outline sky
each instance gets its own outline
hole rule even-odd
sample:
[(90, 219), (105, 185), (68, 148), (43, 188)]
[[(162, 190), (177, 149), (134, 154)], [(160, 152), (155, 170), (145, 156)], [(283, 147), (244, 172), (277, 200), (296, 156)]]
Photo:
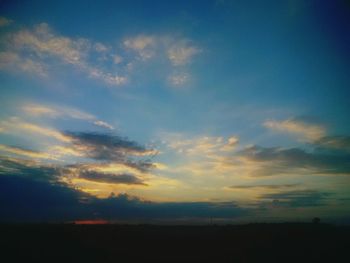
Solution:
[(33, 1), (1, 0), (0, 8), (0, 222), (59, 222), (85, 220), (100, 220), (135, 222), (205, 222), (209, 218), (225, 222), (309, 221), (316, 216), (329, 222), (350, 223), (350, 71), (350, 4), (346, 1), (286, 1), (242, 1), (236, 0), (188, 1)]

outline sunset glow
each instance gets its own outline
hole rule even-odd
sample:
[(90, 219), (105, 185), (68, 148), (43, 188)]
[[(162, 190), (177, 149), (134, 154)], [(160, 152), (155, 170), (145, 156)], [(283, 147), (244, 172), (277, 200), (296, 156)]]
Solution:
[(302, 220), (318, 216), (333, 222), (350, 220), (350, 88), (350, 32), (349, 5), (342, 1), (229, 1), (224, 0), (190, 1), (23, 1), (0, 1), (0, 202), (3, 222), (74, 222), (78, 224), (106, 224), (114, 220), (145, 222), (173, 220), (201, 221), (210, 218), (231, 222)]

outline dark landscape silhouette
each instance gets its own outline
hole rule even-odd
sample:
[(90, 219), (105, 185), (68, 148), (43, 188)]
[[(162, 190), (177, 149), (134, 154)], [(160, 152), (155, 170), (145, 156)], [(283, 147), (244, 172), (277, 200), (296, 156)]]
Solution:
[(196, 226), (134, 225), (103, 224), (99, 225), (89, 224), (4, 224), (0, 226), (1, 232), (1, 255), (9, 260), (7, 262), (118, 262), (345, 262), (350, 248), (350, 228), (346, 226), (336, 226), (318, 223), (260, 223), (258, 224), (234, 225), (200, 225)]

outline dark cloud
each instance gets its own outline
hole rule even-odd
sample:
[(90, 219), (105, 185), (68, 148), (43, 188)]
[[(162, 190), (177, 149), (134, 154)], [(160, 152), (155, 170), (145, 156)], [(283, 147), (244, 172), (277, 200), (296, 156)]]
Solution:
[(0, 176), (0, 221), (5, 222), (24, 222), (28, 221), (41, 222), (51, 221), (58, 222), (71, 221), (85, 219), (94, 219), (101, 218), (109, 220), (135, 220), (139, 222), (162, 219), (175, 221), (182, 218), (209, 218), (209, 217), (230, 219), (239, 217), (248, 214), (248, 210), (241, 208), (232, 202), (222, 203), (199, 202), (189, 203), (159, 203), (141, 200), (141, 199), (124, 194), (114, 196), (104, 199), (99, 199), (90, 195), (64, 185), (36, 181), (27, 178), (4, 176)]
[(312, 207), (325, 205), (327, 200), (331, 197), (332, 193), (316, 191), (317, 190), (297, 190), (293, 191), (290, 191), (278, 193), (273, 193), (261, 195), (260, 197), (262, 200), (267, 199), (271, 200), (275, 206), (280, 207)]
[(126, 165), (137, 169), (141, 171), (146, 171), (153, 167), (152, 161), (143, 158), (151, 157), (156, 153), (153, 149), (147, 149), (146, 147), (142, 146), (135, 142), (119, 136), (108, 134), (97, 133), (81, 132), (65, 132), (65, 135), (71, 138), (76, 149), (84, 153), (84, 155), (90, 158), (101, 161), (114, 162), (122, 163)]
[(343, 174), (350, 173), (350, 154), (345, 152), (320, 151), (316, 149), (309, 151), (299, 148), (291, 148), (287, 149), (278, 147), (268, 148), (257, 146), (251, 146), (237, 153), (238, 155), (252, 161), (259, 163), (266, 163), (255, 175), (259, 175), (263, 176), (272, 175), (280, 173), (286, 173), (296, 168), (304, 168), (309, 169), (310, 173)]
[(86, 194), (75, 190), (69, 187), (65, 184), (59, 182), (61, 169), (53, 166), (38, 164), (32, 161), (26, 161), (19, 159), (0, 157), (0, 221), (6, 222), (29, 221), (43, 222), (52, 220), (59, 221), (70, 220), (85, 213), (81, 203), (90, 196)]
[(276, 189), (293, 188), (301, 185), (299, 184), (282, 184), (276, 185), (278, 184), (273, 185), (269, 185), (264, 184), (260, 185), (233, 185), (228, 188), (237, 189), (252, 189), (257, 188), (272, 189)]
[(83, 203), (85, 199), (90, 197), (83, 193), (70, 188), (63, 184), (45, 182), (22, 177), (6, 176), (0, 176), (0, 221), (5, 222), (30, 222), (34, 221), (39, 222), (53, 221), (58, 222), (62, 222), (68, 220), (74, 220), (75, 218), (84, 216), (87, 214), (93, 215), (93, 210)]
[[(0, 222), (58, 222), (71, 221), (85, 219), (95, 219), (102, 218), (110, 220), (135, 220), (138, 222), (143, 222), (151, 220), (170, 220), (172, 223), (179, 219), (202, 218), (206, 219), (210, 217), (232, 219), (249, 214), (248, 210), (240, 207), (233, 202), (223, 202), (219, 203), (203, 202), (191, 202), (187, 203), (181, 202), (152, 202), (133, 197), (126, 194), (112, 195), (108, 198), (104, 199), (100, 199), (76, 189), (72, 188), (67, 184), (59, 182), (59, 178), (64, 168), (59, 169), (36, 164), (32, 162), (23, 162), (19, 160), (10, 160), (6, 158), (1, 158), (0, 169)], [(91, 172), (83, 172), (83, 176), (92, 178), (96, 180), (118, 180), (118, 183), (142, 183), (130, 175), (119, 175), (119, 179), (111, 179), (107, 174), (105, 178), (99, 174), (95, 174)]]
[(52, 165), (43, 165), (32, 161), (15, 158), (12, 158), (0, 156), (0, 176), (3, 175), (14, 176), (29, 177), (36, 180), (47, 181), (51, 182), (56, 181), (60, 174), (61, 169), (59, 167)]
[(130, 174), (118, 174), (102, 173), (94, 171), (81, 170), (78, 177), (93, 181), (106, 183), (117, 184), (131, 184), (146, 185), (143, 181), (134, 175)]

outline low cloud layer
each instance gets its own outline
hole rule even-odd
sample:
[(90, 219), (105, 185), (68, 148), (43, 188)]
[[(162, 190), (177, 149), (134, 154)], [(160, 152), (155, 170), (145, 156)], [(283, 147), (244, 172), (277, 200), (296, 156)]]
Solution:
[(279, 193), (265, 194), (260, 197), (262, 200), (266, 199), (272, 201), (275, 207), (295, 207), (293, 208), (302, 207), (314, 207), (326, 205), (328, 200), (331, 198), (332, 194), (327, 192), (323, 192), (314, 190), (296, 190), (292, 191), (283, 192)]
[[(70, 187), (65, 183), (59, 182), (59, 177), (62, 175), (58, 169), (36, 165), (2, 158), (0, 168), (0, 194), (1, 212), (2, 216), (0, 221), (5, 222), (31, 222), (52, 221), (56, 222), (73, 221), (83, 219), (88, 219), (103, 218), (109, 220), (150, 220), (156, 220), (161, 219), (175, 221), (179, 219), (204, 218), (216, 217), (221, 218), (229, 218), (233, 219), (247, 214), (246, 209), (241, 208), (233, 202), (218, 203), (200, 202), (195, 202), (183, 203), (179, 202), (171, 203), (159, 203), (147, 201), (125, 194), (121, 194), (117, 195), (111, 194), (109, 198), (100, 199), (76, 189)], [(101, 179), (100, 175), (87, 172), (80, 174), (88, 179)], [(119, 175), (119, 179), (124, 183), (128, 183), (134, 180), (132, 176), (126, 175)], [(109, 175), (106, 175), (104, 179), (110, 180)]]

